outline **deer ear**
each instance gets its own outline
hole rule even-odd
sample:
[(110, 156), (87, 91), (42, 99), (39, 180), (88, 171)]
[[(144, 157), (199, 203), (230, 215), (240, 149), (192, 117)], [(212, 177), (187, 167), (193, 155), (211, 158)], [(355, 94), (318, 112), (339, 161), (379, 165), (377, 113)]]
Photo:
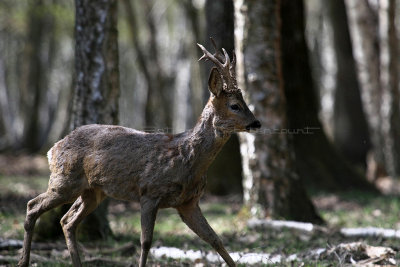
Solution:
[(220, 73), (217, 69), (216, 67), (213, 67), (211, 71), (210, 76), (208, 81), (208, 85), (210, 92), (214, 94), (217, 98), (219, 96), (223, 89), (223, 82), (222, 77)]

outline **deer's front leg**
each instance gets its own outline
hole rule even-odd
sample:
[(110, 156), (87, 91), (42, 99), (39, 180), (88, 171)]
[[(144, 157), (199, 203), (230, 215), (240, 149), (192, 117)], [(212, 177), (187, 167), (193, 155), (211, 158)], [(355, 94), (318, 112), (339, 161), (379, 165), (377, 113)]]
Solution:
[(228, 253), (224, 247), (221, 241), (217, 235), (208, 223), (201, 211), (199, 207), (197, 202), (191, 204), (179, 207), (177, 209), (182, 219), (188, 226), (192, 230), (202, 239), (207, 242), (216, 250), (229, 266), (237, 266), (233, 260)]
[(143, 197), (140, 199), (141, 211), (141, 244), (140, 267), (144, 267), (146, 264), (148, 254), (151, 246), (153, 234), (154, 226), (158, 209), (158, 201), (151, 199), (147, 197)]

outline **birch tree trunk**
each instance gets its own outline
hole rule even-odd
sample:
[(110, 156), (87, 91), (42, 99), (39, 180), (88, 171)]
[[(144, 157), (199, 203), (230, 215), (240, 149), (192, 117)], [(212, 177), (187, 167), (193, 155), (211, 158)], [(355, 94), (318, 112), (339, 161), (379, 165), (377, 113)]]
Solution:
[(346, 0), (346, 4), (349, 12), (349, 17), (353, 39), (353, 49), (358, 69), (359, 78), (362, 89), (362, 96), (371, 138), (372, 148), (372, 152), (368, 160), (367, 173), (368, 180), (373, 180), (379, 176), (386, 175), (384, 153), (384, 138), (382, 134), (382, 119), (381, 115), (382, 95), (382, 91), (380, 79), (380, 47), (378, 35), (378, 17), (376, 13), (370, 5), (368, 0)]
[(95, 123), (104, 124), (118, 124), (118, 118), (119, 77), (118, 62), (118, 34), (116, 26), (117, 22), (117, 2), (114, 0), (98, 0), (94, 1), (84, 0), (76, 0), (76, 19), (75, 36), (76, 40), (75, 53), (75, 67), (76, 73), (75, 90), (73, 112), (72, 129), (83, 125)]
[[(76, 6), (76, 19), (75, 36), (76, 40), (75, 53), (75, 62), (76, 78), (73, 113), (73, 128), (83, 125), (95, 123), (102, 124), (118, 124), (119, 82), (119, 68), (117, 18), (117, 0), (75, 0)], [(111, 231), (107, 218), (107, 213), (108, 201), (104, 201), (94, 212), (84, 219), (78, 230), (80, 234), (91, 239), (105, 238)]]
[(289, 219), (301, 221), (321, 222), (322, 220), (316, 212), (312, 203), (307, 195), (295, 170), (293, 150), (290, 141), (290, 137), (285, 130), (287, 130), (286, 103), (284, 92), (284, 84), (281, 65), (281, 48), (280, 15), (281, 1), (256, 1), (236, 0), (235, 5), (235, 17), (236, 21), (235, 36), (239, 85), (243, 90), (250, 106), (256, 116), (261, 122), (263, 129), (260, 134), (240, 134), (242, 159), (244, 178), (244, 200), (253, 215), (272, 217), (283, 217)]
[(363, 95), (371, 137), (373, 152), (368, 164), (368, 177), (372, 180), (388, 174), (392, 176), (400, 176), (400, 170), (399, 139), (400, 129), (399, 102), (398, 45), (395, 17), (396, 7), (396, 2), (391, 0), (380, 1), (373, 5), (367, 0), (347, 0), (346, 3), (350, 12), (349, 16), (352, 22), (352, 34), (354, 37), (354, 48), (356, 61), (358, 66)]
[(396, 0), (380, 0), (379, 20), (381, 56), (381, 81), (383, 97), (382, 97), (381, 114), (383, 121), (384, 151), (384, 155), (387, 172), (393, 177), (400, 177), (400, 112), (399, 107), (400, 103), (399, 90), (399, 61), (397, 32), (395, 22), (396, 4)]

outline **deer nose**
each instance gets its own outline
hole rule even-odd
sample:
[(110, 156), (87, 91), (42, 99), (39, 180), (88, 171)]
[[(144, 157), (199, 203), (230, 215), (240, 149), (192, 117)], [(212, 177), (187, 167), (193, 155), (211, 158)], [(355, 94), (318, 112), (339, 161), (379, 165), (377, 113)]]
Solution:
[(246, 126), (246, 130), (257, 129), (258, 129), (262, 126), (261, 125), (260, 121), (257, 120), (255, 121), (250, 124)]

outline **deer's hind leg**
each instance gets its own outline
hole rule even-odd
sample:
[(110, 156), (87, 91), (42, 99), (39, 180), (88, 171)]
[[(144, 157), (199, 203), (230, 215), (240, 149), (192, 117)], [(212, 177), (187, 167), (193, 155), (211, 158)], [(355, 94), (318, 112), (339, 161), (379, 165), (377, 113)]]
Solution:
[[(75, 191), (63, 190), (53, 190), (50, 186), (47, 192), (41, 194), (28, 202), (27, 207), (27, 213), (24, 225), (25, 232), (24, 237), (24, 241), (22, 253), (18, 266), (28, 266), (30, 254), (32, 238), (35, 224), (37, 220), (43, 213), (47, 211), (63, 204), (72, 202), (76, 199), (78, 195), (72, 193)], [(61, 192), (69, 192), (67, 193), (63, 193)]]
[(72, 262), (74, 266), (81, 266), (77, 244), (76, 239), (76, 229), (79, 223), (96, 208), (105, 197), (104, 193), (101, 191), (97, 191), (93, 189), (88, 189), (83, 192), (81, 196), (78, 197), (69, 210), (62, 218), (60, 222), (62, 226), (67, 245), (71, 258)]

